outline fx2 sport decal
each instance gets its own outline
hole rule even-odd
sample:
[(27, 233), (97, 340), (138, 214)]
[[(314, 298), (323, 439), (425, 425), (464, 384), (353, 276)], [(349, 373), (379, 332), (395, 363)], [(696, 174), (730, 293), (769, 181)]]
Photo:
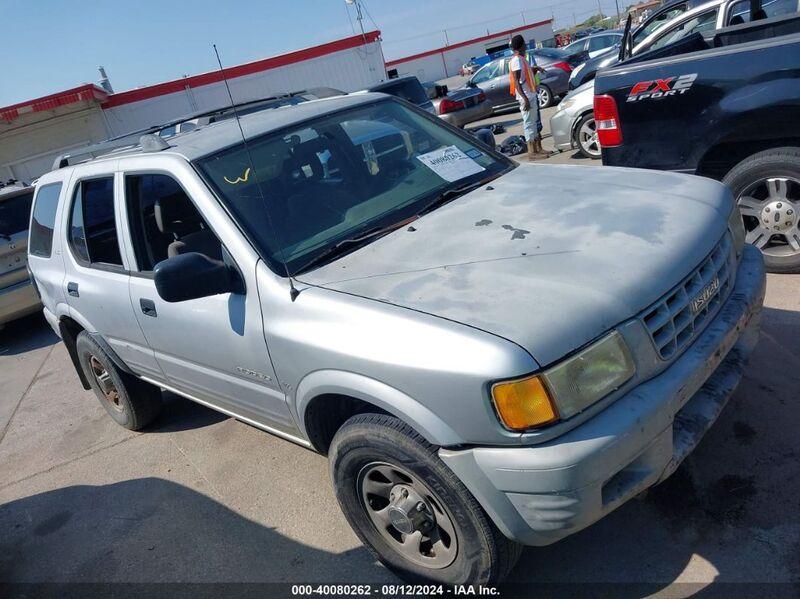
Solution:
[(628, 102), (635, 102), (643, 100), (652, 99), (656, 100), (684, 94), (691, 88), (697, 77), (697, 73), (693, 73), (662, 79), (658, 79), (638, 82), (632, 88), (626, 100)]

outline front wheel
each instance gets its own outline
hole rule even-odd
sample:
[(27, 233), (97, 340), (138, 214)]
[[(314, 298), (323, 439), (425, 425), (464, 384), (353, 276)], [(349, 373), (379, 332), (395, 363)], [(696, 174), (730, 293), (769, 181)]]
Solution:
[(762, 151), (747, 158), (734, 167), (722, 180), (732, 191), (742, 215), (746, 232), (746, 241), (756, 246), (762, 251), (767, 270), (776, 273), (800, 273), (800, 147), (785, 147)]
[(448, 584), (495, 584), (507, 575), (519, 557), (522, 547), (502, 535), (464, 485), (439, 459), (436, 449), (400, 420), (384, 414), (361, 414), (351, 418), (337, 432), (329, 452), (332, 478), (337, 498), (346, 518), (360, 539), (386, 567), (409, 582), (427, 581)]
[(602, 156), (596, 129), (596, 124), (593, 112), (583, 116), (575, 127), (574, 140), (573, 140), (581, 155), (590, 159), (598, 159)]
[(540, 84), (540, 85), (537, 91), (538, 104), (540, 109), (544, 109), (550, 107), (553, 103), (553, 96), (551, 91), (545, 84)]

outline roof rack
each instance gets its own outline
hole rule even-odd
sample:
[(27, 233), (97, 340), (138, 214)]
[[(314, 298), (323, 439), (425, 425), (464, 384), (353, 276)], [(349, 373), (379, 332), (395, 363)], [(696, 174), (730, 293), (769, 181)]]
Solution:
[(117, 138), (80, 148), (70, 153), (60, 155), (55, 159), (52, 170), (57, 170), (70, 165), (88, 161), (98, 157), (110, 155), (116, 151), (132, 150), (139, 147), (141, 152), (152, 152), (164, 150), (170, 147), (165, 140), (157, 135), (147, 133), (136, 138), (136, 134), (129, 134), (121, 138)]

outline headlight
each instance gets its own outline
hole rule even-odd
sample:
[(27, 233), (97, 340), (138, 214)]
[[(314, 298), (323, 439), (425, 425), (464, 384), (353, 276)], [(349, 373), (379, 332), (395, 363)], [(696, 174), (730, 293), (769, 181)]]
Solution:
[(728, 220), (728, 226), (732, 236), (733, 245), (737, 258), (741, 256), (745, 241), (745, 230), (741, 213), (738, 205), (735, 203)]
[(560, 102), (557, 106), (557, 112), (569, 109), (571, 107), (575, 104), (574, 98), (566, 98)]
[(498, 415), (505, 426), (511, 430), (520, 431), (551, 423), (559, 419), (566, 419), (582, 411), (620, 387), (632, 377), (635, 371), (635, 365), (623, 338), (614, 330), (600, 340), (541, 374), (512, 381), (497, 383), (492, 388), (492, 398)]

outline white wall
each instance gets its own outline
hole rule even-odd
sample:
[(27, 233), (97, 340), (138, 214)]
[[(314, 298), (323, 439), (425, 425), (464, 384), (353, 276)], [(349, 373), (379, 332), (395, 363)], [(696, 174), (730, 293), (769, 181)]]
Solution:
[[(68, 150), (104, 140), (109, 137), (101, 109), (96, 105), (89, 108), (60, 107), (47, 113), (38, 113), (23, 116), (16, 126), (0, 133), (0, 176), (4, 179), (11, 177), (28, 182), (51, 170), (53, 162), (58, 155)], [(28, 116), (36, 118), (38, 122), (23, 124)]]
[[(433, 54), (387, 66), (387, 69), (397, 69), (399, 76), (415, 75), (422, 81), (434, 81), (458, 75), (460, 67), (474, 57), (486, 55), (486, 48), (507, 44), (510, 40), (511, 35), (500, 35), (485, 40), (450, 49)], [(535, 39), (537, 42), (554, 37), (550, 22), (542, 25), (534, 26), (515, 32), (521, 34), (527, 40)], [(419, 76), (421, 72), (425, 76)]]
[[(353, 91), (373, 85), (386, 79), (380, 42), (374, 42), (364, 46), (340, 51), (319, 57), (228, 80), (233, 98), (237, 102), (249, 101), (283, 92), (295, 91), (312, 87), (331, 87), (347, 91)], [(211, 110), (229, 105), (230, 101), (223, 81), (191, 88), (179, 92), (109, 108), (104, 111), (114, 135), (120, 135), (200, 111)]]

